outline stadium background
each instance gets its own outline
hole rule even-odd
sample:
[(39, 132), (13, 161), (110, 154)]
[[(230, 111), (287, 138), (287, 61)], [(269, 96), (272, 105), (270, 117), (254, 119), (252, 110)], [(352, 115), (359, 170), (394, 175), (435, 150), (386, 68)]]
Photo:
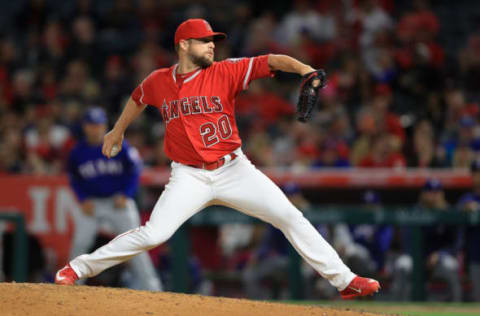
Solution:
[[(71, 147), (81, 136), (81, 114), (89, 105), (100, 105), (109, 112), (112, 124), (133, 88), (154, 69), (171, 65), (175, 60), (172, 44), (175, 27), (188, 17), (203, 17), (210, 21), (214, 29), (226, 32), (229, 38), (216, 47), (216, 59), (274, 53), (288, 54), (310, 64), (327, 70), (330, 79), (312, 123), (300, 124), (293, 120), (299, 77), (281, 73), (273, 80), (256, 82), (237, 101), (237, 118), (246, 153), (257, 166), (266, 169), (287, 192), (291, 188), (306, 208), (318, 209), (327, 204), (336, 206), (361, 204), (366, 190), (375, 189), (376, 203), (387, 209), (398, 203), (412, 209), (417, 205), (424, 183), (431, 178), (441, 179), (446, 200), (453, 211), (471, 185), (468, 169), (480, 148), (478, 90), (480, 5), (471, 1), (335, 1), (234, 1), (221, 4), (214, 1), (87, 1), (2, 1), (0, 17), (0, 206), (5, 210), (16, 209), (25, 215), (28, 229), (38, 242), (31, 239), (28, 281), (51, 281), (56, 268), (64, 263), (78, 211), (64, 175), (64, 161)], [(218, 295), (245, 296), (239, 275), (260, 242), (266, 226), (222, 227), (187, 227), (187, 240), (192, 246), (189, 267), (192, 279), (204, 285), (201, 291)], [(169, 162), (162, 150), (164, 129), (158, 111), (150, 109), (127, 130), (127, 139), (140, 150), (146, 166), (138, 199), (146, 219), (167, 178)], [(458, 270), (462, 280), (463, 300), (473, 300), (464, 249), (460, 248), (457, 255), (461, 264)], [(172, 248), (165, 244), (151, 254), (167, 281), (173, 267), (167, 265)], [(7, 246), (10, 228), (2, 223), (3, 263), (13, 256)], [(434, 299), (443, 299), (448, 290), (442, 282), (433, 280), (426, 285), (438, 294)], [(288, 282), (265, 282), (264, 286), (280, 288), (279, 297), (288, 297)], [(232, 249), (226, 240), (249, 237)], [(2, 264), (2, 278), (9, 280), (8, 264)], [(187, 291), (193, 292), (201, 290), (193, 285)], [(323, 294), (312, 291), (313, 298)]]

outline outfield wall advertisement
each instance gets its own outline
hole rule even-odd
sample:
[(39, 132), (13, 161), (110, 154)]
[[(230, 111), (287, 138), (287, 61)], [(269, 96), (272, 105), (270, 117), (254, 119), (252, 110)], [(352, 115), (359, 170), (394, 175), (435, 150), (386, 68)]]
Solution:
[(61, 176), (56, 177), (12, 176), (2, 176), (0, 179), (0, 212), (8, 212), (17, 211), (24, 214), (28, 232), (37, 236), (47, 254), (49, 264), (55, 265), (53, 268), (57, 268), (62, 265), (68, 260), (72, 238), (75, 228), (84, 218), (73, 192), (69, 189), (67, 177)]

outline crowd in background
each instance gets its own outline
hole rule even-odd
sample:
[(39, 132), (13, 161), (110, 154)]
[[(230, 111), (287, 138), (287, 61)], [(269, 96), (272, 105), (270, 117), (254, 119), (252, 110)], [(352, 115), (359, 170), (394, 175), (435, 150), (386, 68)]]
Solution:
[[(480, 30), (477, 22), (480, 5), (473, 1), (461, 1), (463, 15), (448, 10), (448, 1), (406, 0), (401, 1), (385, 0), (261, 1), (196, 1), (114, 0), (104, 1), (82, 0), (21, 0), (2, 4), (0, 15), (0, 174), (63, 174), (70, 149), (82, 136), (82, 114), (91, 105), (101, 106), (109, 113), (110, 125), (117, 118), (131, 92), (154, 69), (171, 66), (176, 60), (172, 37), (178, 24), (188, 18), (201, 17), (207, 19), (216, 31), (226, 32), (229, 38), (216, 44), (216, 60), (273, 53), (290, 55), (316, 68), (326, 68), (329, 80), (312, 121), (306, 125), (296, 122), (294, 114), (300, 79), (298, 75), (278, 73), (275, 79), (259, 80), (237, 98), (236, 115), (245, 153), (258, 166), (285, 166), (297, 168), (404, 167), (468, 168), (480, 149), (480, 97), (478, 79), (480, 72)], [(262, 272), (276, 273), (286, 267), (286, 241), (271, 228), (256, 234), (250, 227), (224, 227), (211, 233), (207, 231), (196, 232), (193, 247), (211, 244), (211, 252), (207, 254), (201, 249), (196, 254), (204, 268), (241, 271), (247, 295), (258, 298), (256, 282), (263, 277)], [(411, 262), (391, 228), (372, 225), (349, 227), (341, 224), (336, 227), (317, 227), (350, 265), (369, 270), (372, 276), (406, 280), (411, 270)], [(146, 165), (155, 168), (168, 168), (169, 162), (163, 151), (164, 127), (158, 110), (150, 106), (127, 130), (127, 140), (139, 150)], [(429, 246), (427, 257), (429, 275), (450, 276), (447, 282), (452, 289), (448, 299), (460, 300), (457, 235), (438, 227), (427, 230), (430, 240), (442, 241)], [(419, 199), (418, 208), (447, 208), (441, 187), (427, 183)], [(407, 298), (410, 284), (392, 283), (392, 291), (398, 290), (395, 298)], [(284, 188), (300, 209), (306, 203), (295, 189)], [(466, 208), (479, 209), (480, 191), (465, 203)], [(366, 197), (365, 203), (381, 208), (381, 202)], [(190, 267), (199, 280), (198, 264), (193, 261)], [(480, 275), (480, 264), (476, 263), (475, 275)], [(478, 252), (469, 255), (479, 263)], [(238, 248), (228, 246), (233, 237)], [(480, 241), (477, 230), (473, 244)]]
[[(332, 167), (467, 167), (480, 147), (478, 79), (480, 40), (474, 17), (470, 19), (469, 33), (461, 33), (455, 45), (442, 39), (455, 27), (450, 17), (439, 19), (440, 4), (432, 8), (427, 0), (398, 1), (380, 0), (309, 1), (301, 0), (259, 4), (247, 1), (215, 2), (132, 0), (102, 1), (81, 0), (71, 1), (24, 0), (5, 3), (0, 34), (0, 173), (55, 174), (64, 172), (66, 154), (81, 136), (80, 116), (87, 106), (98, 105), (109, 111), (111, 124), (115, 120), (135, 86), (153, 70), (176, 63), (172, 42), (175, 28), (183, 20), (194, 16), (209, 19), (214, 29), (228, 33), (227, 40), (216, 45), (216, 59), (274, 53), (291, 55), (314, 67), (326, 69), (329, 79), (312, 123), (298, 124), (294, 118), (299, 80), (297, 75), (279, 73), (276, 79), (254, 82), (248, 91), (237, 98), (237, 118), (246, 153), (259, 166)], [(128, 131), (128, 140), (139, 149), (147, 166), (164, 167), (170, 162), (163, 152), (164, 127), (157, 109), (151, 107)], [(480, 7), (473, 2), (465, 2), (471, 12)]]

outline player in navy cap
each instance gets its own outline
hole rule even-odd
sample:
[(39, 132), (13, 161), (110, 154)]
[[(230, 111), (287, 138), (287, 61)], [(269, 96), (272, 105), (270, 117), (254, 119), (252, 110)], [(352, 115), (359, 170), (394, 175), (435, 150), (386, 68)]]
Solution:
[[(105, 229), (115, 235), (139, 226), (140, 222), (137, 208), (133, 199), (138, 187), (139, 177), (142, 166), (142, 161), (136, 149), (124, 142), (122, 151), (110, 160), (101, 153), (104, 135), (107, 127), (107, 115), (101, 107), (91, 107), (84, 112), (82, 123), (85, 139), (77, 144), (71, 152), (68, 161), (68, 173), (71, 186), (79, 202), (84, 215), (77, 226), (74, 237), (71, 254), (72, 258), (86, 252), (93, 246), (97, 232), (100, 228)], [(130, 261), (129, 268), (137, 283), (131, 286), (141, 289), (161, 291), (161, 285), (148, 254), (143, 252)]]
[(86, 110), (84, 114), (83, 121), (87, 124), (106, 124), (107, 122), (107, 117), (105, 111), (100, 107), (92, 107)]

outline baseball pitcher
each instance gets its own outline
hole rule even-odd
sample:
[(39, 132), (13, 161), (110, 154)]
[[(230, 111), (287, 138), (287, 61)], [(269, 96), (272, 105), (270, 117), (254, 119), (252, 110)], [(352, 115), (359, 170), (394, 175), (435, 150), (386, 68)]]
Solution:
[(133, 92), (113, 129), (105, 135), (102, 151), (105, 156), (112, 158), (122, 147), (124, 132), (129, 125), (148, 105), (157, 107), (161, 111), (166, 129), (164, 148), (171, 161), (172, 172), (169, 181), (155, 206), (148, 222), (144, 225), (120, 235), (106, 245), (89, 254), (80, 255), (56, 273), (56, 284), (74, 284), (76, 280), (95, 276), (104, 270), (127, 260), (166, 241), (189, 218), (209, 205), (218, 204), (227, 206), (270, 223), (281, 231), (304, 259), (339, 291), (344, 299), (374, 294), (381, 287), (376, 280), (356, 276), (342, 261), (334, 250), (274, 183), (254, 166), (243, 153), (234, 115), (235, 97), (255, 79), (273, 76), (274, 71), (292, 72), (303, 76), (298, 107), (298, 120), (304, 122), (309, 119), (315, 106), (319, 90), (325, 85), (325, 74), (288, 56), (271, 54), (257, 57), (229, 59), (214, 63), (215, 42), (227, 38), (224, 33), (214, 32), (208, 22), (202, 19), (189, 19), (178, 26), (174, 40), (179, 62), (171, 67), (156, 70), (143, 80)]

